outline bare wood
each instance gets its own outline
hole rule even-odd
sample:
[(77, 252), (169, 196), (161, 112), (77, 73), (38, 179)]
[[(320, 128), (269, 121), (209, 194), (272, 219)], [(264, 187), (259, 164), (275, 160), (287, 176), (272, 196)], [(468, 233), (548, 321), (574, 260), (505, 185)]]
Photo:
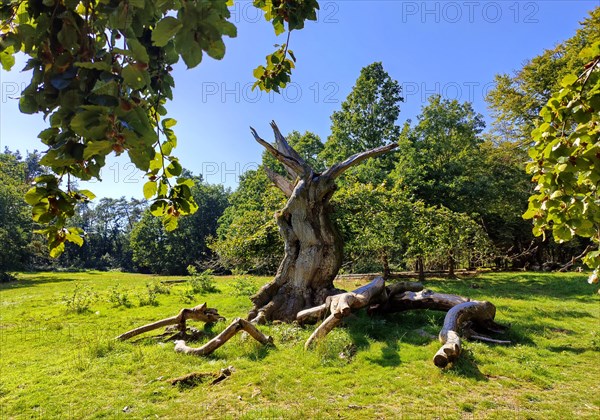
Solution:
[(198, 348), (193, 348), (186, 345), (185, 341), (181, 340), (175, 341), (175, 351), (178, 352), (200, 356), (204, 356), (210, 354), (220, 347), (233, 337), (238, 332), (242, 330), (246, 331), (251, 336), (264, 345), (273, 344), (273, 338), (265, 335), (256, 328), (253, 324), (246, 320), (237, 317), (229, 326), (218, 335), (202, 346)]
[(323, 175), (324, 177), (334, 179), (338, 177), (347, 170), (351, 167), (354, 166), (371, 157), (374, 157), (386, 153), (399, 146), (397, 143), (391, 143), (391, 144), (383, 146), (373, 149), (355, 154), (350, 157), (344, 161), (336, 164), (332, 166), (325, 171)]
[(357, 289), (353, 292), (348, 292), (328, 297), (325, 306), (329, 308), (330, 314), (309, 338), (305, 344), (305, 349), (309, 348), (318, 340), (324, 337), (334, 328), (341, 323), (342, 318), (349, 316), (352, 310), (356, 310), (377, 302), (381, 298), (387, 300), (387, 295), (385, 287), (385, 281), (382, 277), (378, 277), (368, 284)]
[(305, 344), (305, 349), (307, 350), (314, 344), (319, 340), (324, 337), (332, 330), (342, 322), (342, 318), (337, 317), (333, 314), (330, 314), (314, 331), (308, 339)]
[(179, 325), (179, 331), (185, 331), (187, 320), (193, 320), (208, 323), (213, 323), (225, 319), (218, 314), (218, 310), (214, 308), (207, 308), (205, 303), (190, 309), (185, 308), (180, 311), (178, 315), (154, 322), (131, 330), (116, 337), (117, 340), (125, 340), (143, 333), (159, 328), (170, 325)]
[(324, 317), (324, 316), (327, 311), (328, 306), (325, 302), (324, 304), (311, 308), (298, 312), (296, 319), (300, 324), (309, 323), (313, 323), (320, 319)]
[(295, 319), (300, 323), (312, 323), (324, 317), (328, 310), (332, 313), (335, 313), (337, 318), (348, 315), (353, 305), (358, 305), (357, 300), (363, 301), (372, 299), (373, 296), (382, 293), (386, 283), (382, 277), (378, 277), (366, 285), (360, 287), (351, 292), (342, 293), (328, 297), (325, 303), (321, 305), (298, 312)]
[(390, 297), (396, 295), (401, 294), (408, 291), (413, 292), (421, 292), (424, 288), (423, 284), (419, 282), (401, 281), (403, 282), (397, 282), (389, 284), (387, 287), (388, 294)]
[(461, 341), (460, 337), (464, 330), (468, 329), (472, 323), (485, 323), (490, 320), (494, 319), (496, 310), (494, 305), (486, 301), (472, 301), (459, 304), (450, 309), (446, 315), (443, 327), (439, 335), (439, 339), (442, 344), (442, 346), (435, 355), (433, 359), (434, 364), (441, 368), (445, 367), (450, 363), (455, 361), (459, 356), (461, 352)]
[(470, 299), (462, 296), (439, 293), (426, 289), (418, 292), (408, 291), (403, 293), (395, 294), (391, 294), (388, 300), (379, 305), (374, 305), (369, 308), (369, 313), (372, 314), (376, 313), (381, 314), (391, 313), (417, 309), (430, 309), (434, 310), (447, 311), (457, 305), (470, 301)]
[(271, 144), (260, 137), (254, 128), (250, 127), (252, 133), (256, 141), (264, 147), (279, 161), (283, 164), (288, 167), (292, 170), (292, 176), (296, 176), (303, 177), (308, 174), (307, 169), (302, 163), (298, 161), (293, 157), (281, 152)]
[(284, 193), (287, 198), (291, 197), (294, 187), (292, 183), (287, 179), (278, 173), (270, 169), (269, 167), (265, 166), (264, 168), (267, 175), (270, 180)]
[[(270, 124), (274, 132), (276, 147), (279, 152), (294, 159), (304, 168), (305, 174), (308, 174), (312, 172), (311, 168), (297, 152), (296, 150), (291, 147), (285, 138), (281, 133), (274, 120)], [(292, 169), (284, 165), (287, 172), (293, 177), (297, 176)]]

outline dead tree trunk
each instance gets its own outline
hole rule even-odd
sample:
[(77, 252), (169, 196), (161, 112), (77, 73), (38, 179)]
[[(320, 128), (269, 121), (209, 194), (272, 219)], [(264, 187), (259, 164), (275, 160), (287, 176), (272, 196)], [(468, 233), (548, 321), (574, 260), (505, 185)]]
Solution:
[(284, 208), (276, 213), (277, 223), (285, 244), (285, 254), (273, 281), (262, 287), (256, 295), (252, 297), (253, 307), (248, 318), (254, 321), (271, 320), (293, 321), (299, 311), (321, 304), (329, 296), (340, 292), (333, 287), (333, 281), (338, 272), (342, 262), (343, 244), (342, 239), (329, 216), (331, 211), (329, 202), (336, 188), (335, 179), (348, 169), (370, 157), (376, 156), (394, 149), (398, 145), (392, 144), (354, 155), (343, 162), (336, 164), (321, 173), (316, 173), (287, 142), (274, 122), (270, 122), (275, 135), (275, 145), (266, 142), (251, 128), (255, 140), (284, 165), (287, 177), (266, 168), (268, 177), (286, 196), (288, 200)]

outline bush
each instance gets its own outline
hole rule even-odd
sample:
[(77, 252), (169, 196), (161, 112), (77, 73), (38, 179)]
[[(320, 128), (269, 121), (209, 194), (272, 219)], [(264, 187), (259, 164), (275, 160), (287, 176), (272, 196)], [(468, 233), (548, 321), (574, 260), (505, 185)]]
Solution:
[(132, 304), (129, 298), (127, 291), (121, 291), (118, 286), (114, 286), (109, 289), (108, 299), (107, 299), (110, 304), (114, 307), (118, 307), (123, 306), (128, 308), (132, 306)]
[(190, 287), (192, 293), (206, 293), (217, 292), (216, 283), (214, 279), (213, 272), (211, 269), (206, 270), (199, 274), (195, 266), (190, 265), (186, 268), (190, 277), (188, 280), (188, 284)]
[(236, 277), (233, 282), (233, 294), (239, 297), (244, 296), (248, 296), (248, 297), (252, 296), (257, 293), (258, 287), (250, 278), (244, 277)]
[(81, 314), (81, 313), (88, 312), (90, 307), (98, 298), (98, 294), (92, 290), (89, 286), (81, 286), (81, 284), (77, 283), (74, 289), (72, 294), (63, 296), (62, 301), (65, 305), (67, 309), (67, 312), (73, 312)]
[(153, 284), (147, 283), (146, 286), (146, 292), (144, 295), (143, 293), (138, 295), (139, 302), (139, 306), (158, 306), (159, 304), (157, 297), (158, 294)]
[(14, 275), (9, 273), (4, 272), (0, 272), (0, 283), (4, 283), (14, 281), (18, 280), (16, 279), (18, 278)]

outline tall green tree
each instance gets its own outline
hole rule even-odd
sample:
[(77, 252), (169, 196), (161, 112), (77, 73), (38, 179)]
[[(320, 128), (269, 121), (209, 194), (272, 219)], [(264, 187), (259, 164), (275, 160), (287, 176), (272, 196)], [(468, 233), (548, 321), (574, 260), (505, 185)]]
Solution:
[(412, 191), (416, 197), (431, 205), (442, 205), (457, 212), (472, 214), (478, 212), (486, 195), (486, 185), (481, 183), (478, 167), (481, 166), (479, 148), (483, 141), (481, 134), (485, 125), (482, 115), (476, 113), (470, 103), (460, 103), (455, 100), (448, 100), (433, 94), (417, 119), (417, 124), (412, 128), (403, 130), (403, 135), (399, 143), (402, 152), (398, 158), (393, 177)]
[(29, 261), (30, 254), (29, 245), (32, 234), (32, 225), (27, 206), (23, 200), (23, 196), (27, 190), (27, 165), (22, 160), (20, 154), (7, 150), (0, 154), (0, 244), (0, 281), (6, 277), (6, 272), (24, 268)]
[(550, 99), (553, 94), (562, 88), (560, 82), (567, 74), (578, 73), (585, 63), (585, 59), (578, 55), (582, 49), (600, 40), (600, 7), (596, 7), (582, 23), (574, 36), (552, 48), (545, 50), (539, 55), (526, 62), (524, 66), (513, 74), (500, 74), (495, 77), (495, 88), (488, 93), (487, 99), (495, 119), (492, 126), (496, 134), (504, 141), (516, 142), (528, 146), (531, 142), (531, 132), (541, 120), (540, 111)]
[(191, 264), (199, 265), (210, 264), (213, 256), (208, 246), (209, 239), (216, 234), (217, 226), (217, 221), (227, 206), (228, 191), (221, 185), (210, 185), (202, 182), (199, 176), (191, 190), (194, 198), (198, 204), (199, 210), (193, 215), (182, 220), (179, 229), (172, 231), (167, 231), (158, 219), (154, 218), (149, 209), (144, 213), (140, 221), (134, 227), (131, 233), (130, 244), (133, 254), (133, 262), (138, 269), (145, 272), (172, 274), (185, 274), (187, 266)]
[[(381, 62), (377, 62), (363, 68), (352, 90), (341, 106), (341, 110), (334, 112), (331, 117), (331, 133), (320, 156), (327, 166), (341, 161), (355, 153), (396, 142), (400, 133), (400, 127), (396, 124), (400, 111), (400, 104), (403, 100), (400, 85), (385, 71)], [(370, 161), (359, 167), (352, 169), (350, 173), (362, 173), (362, 181), (381, 181), (383, 172), (392, 168), (393, 154)]]

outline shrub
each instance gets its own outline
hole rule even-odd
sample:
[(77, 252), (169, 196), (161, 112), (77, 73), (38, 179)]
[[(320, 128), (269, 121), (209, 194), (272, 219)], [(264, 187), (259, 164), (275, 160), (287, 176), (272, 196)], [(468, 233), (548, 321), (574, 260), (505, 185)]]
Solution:
[(98, 299), (98, 294), (92, 290), (89, 286), (82, 286), (81, 284), (77, 283), (72, 293), (72, 294), (65, 295), (62, 297), (62, 301), (65, 305), (67, 309), (67, 312), (83, 313), (89, 311), (90, 306)]
[(188, 280), (188, 284), (190, 287), (192, 293), (209, 293), (218, 291), (214, 278), (212, 269), (209, 269), (206, 270), (199, 274), (195, 266), (190, 265), (186, 268), (190, 277)]
[(255, 284), (250, 278), (244, 277), (236, 277), (233, 282), (233, 294), (239, 297), (244, 296), (248, 296), (248, 297), (252, 296), (258, 292), (258, 288)]
[(132, 306), (132, 304), (129, 298), (127, 291), (121, 291), (118, 286), (114, 286), (109, 289), (107, 301), (114, 307), (118, 307), (123, 306), (128, 308)]

